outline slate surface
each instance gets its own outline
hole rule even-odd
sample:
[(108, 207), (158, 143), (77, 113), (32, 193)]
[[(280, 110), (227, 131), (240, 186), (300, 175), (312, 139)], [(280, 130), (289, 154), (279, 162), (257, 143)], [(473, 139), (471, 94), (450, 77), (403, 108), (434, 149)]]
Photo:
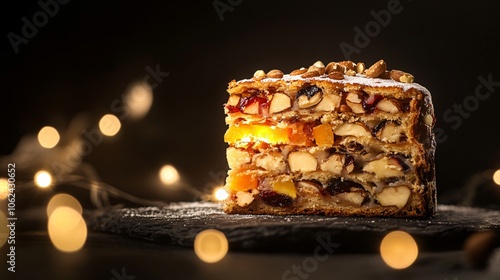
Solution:
[(152, 207), (113, 209), (94, 212), (87, 216), (88, 225), (94, 230), (148, 240), (155, 242), (187, 247), (191, 247), (197, 233), (205, 229), (213, 228), (224, 232), (232, 249), (255, 250), (283, 250), (300, 251), (302, 247), (307, 250), (320, 240), (334, 240), (341, 244), (346, 252), (367, 251), (375, 251), (381, 238), (387, 233), (393, 230), (403, 230), (409, 233), (428, 250), (444, 250), (461, 248), (466, 237), (475, 232), (487, 230), (500, 231), (500, 211), (447, 205), (438, 205), (438, 213), (435, 217), (427, 219), (341, 217), (310, 216), (300, 215), (283, 216), (263, 215), (228, 215), (223, 213), (219, 204), (206, 202), (180, 202), (162, 208)]

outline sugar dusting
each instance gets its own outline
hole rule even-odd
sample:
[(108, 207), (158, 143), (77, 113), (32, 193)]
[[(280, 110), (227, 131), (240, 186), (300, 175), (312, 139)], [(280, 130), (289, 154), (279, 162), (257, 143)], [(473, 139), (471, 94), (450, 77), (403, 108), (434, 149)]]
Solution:
[[(325, 75), (316, 77), (308, 78), (303, 78), (299, 75), (293, 76), (286, 74), (280, 79), (288, 82), (289, 81), (330, 81), (334, 83), (347, 84), (357, 84), (365, 86), (380, 87), (398, 87), (406, 91), (410, 89), (415, 89), (426, 92), (429, 90), (417, 83), (406, 83), (398, 82), (392, 79), (370, 78), (366, 77), (365, 75), (357, 74), (353, 76), (344, 75), (344, 79), (340, 80), (332, 79)], [(265, 78), (259, 81), (265, 83), (271, 82), (275, 82), (281, 80), (278, 78)], [(256, 80), (250, 79), (243, 79), (239, 81), (236, 84), (253, 82)]]

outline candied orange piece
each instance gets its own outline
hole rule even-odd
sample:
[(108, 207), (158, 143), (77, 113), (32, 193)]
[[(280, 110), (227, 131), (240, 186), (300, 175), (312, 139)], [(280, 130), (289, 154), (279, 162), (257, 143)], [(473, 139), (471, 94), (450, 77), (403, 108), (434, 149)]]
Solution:
[(257, 189), (258, 185), (258, 180), (254, 174), (234, 173), (229, 177), (228, 184), (228, 188), (236, 192), (239, 191), (246, 191), (254, 189)]
[(291, 133), (291, 129), (287, 128), (279, 128), (274, 126), (264, 125), (255, 125), (241, 124), (239, 125), (234, 125), (229, 127), (225, 134), (224, 139), (226, 143), (247, 142), (260, 141), (271, 144), (285, 144), (289, 143), (289, 136)]
[(329, 147), (333, 145), (334, 141), (334, 136), (333, 131), (331, 125), (327, 123), (323, 123), (313, 128), (313, 136), (318, 146), (323, 146), (323, 147), (327, 146)]
[(309, 141), (309, 137), (307, 135), (304, 130), (304, 124), (302, 123), (293, 123), (291, 126), (292, 130), (292, 133), (290, 137), (290, 143), (295, 145), (304, 146), (308, 146)]
[(286, 195), (294, 199), (297, 197), (295, 185), (292, 180), (288, 180), (286, 181), (277, 181), (272, 185), (272, 189), (276, 192), (280, 194)]

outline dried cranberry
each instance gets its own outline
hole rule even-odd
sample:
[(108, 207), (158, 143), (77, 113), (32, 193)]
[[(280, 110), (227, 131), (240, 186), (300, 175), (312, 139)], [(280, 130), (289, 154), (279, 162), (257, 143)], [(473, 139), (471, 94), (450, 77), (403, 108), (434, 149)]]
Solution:
[(227, 105), (226, 106), (226, 107), (228, 111), (228, 113), (235, 113), (240, 112), (240, 110), (237, 106)]
[(377, 94), (376, 94), (374, 95), (369, 95), (365, 97), (362, 101), (362, 104), (363, 108), (365, 111), (366, 112), (372, 113), (374, 110), (377, 104), (382, 98), (383, 97)]
[(276, 207), (283, 207), (288, 206), (292, 204), (293, 200), (292, 198), (286, 195), (280, 194), (274, 191), (268, 190), (264, 190), (260, 191), (259, 196), (263, 201), (265, 203), (271, 206)]
[(351, 192), (351, 188), (355, 188), (363, 190), (363, 186), (358, 183), (356, 183), (352, 181), (346, 180), (342, 180), (339, 178), (333, 178), (335, 179), (331, 179), (327, 182), (326, 189), (331, 195), (335, 195), (348, 192)]
[(262, 104), (267, 104), (268, 100), (266, 98), (254, 95), (254, 96), (245, 97), (241, 97), (238, 106), (241, 111), (242, 111), (247, 107), (257, 102), (259, 103), (259, 106), (262, 106)]

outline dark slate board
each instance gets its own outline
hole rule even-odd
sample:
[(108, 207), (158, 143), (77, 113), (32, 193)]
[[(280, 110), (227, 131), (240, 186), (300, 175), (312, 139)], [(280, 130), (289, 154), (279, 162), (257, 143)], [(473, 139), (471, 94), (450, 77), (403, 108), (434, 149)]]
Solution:
[(388, 232), (398, 229), (412, 234), (417, 241), (429, 250), (441, 250), (461, 248), (466, 237), (475, 232), (489, 230), (500, 231), (500, 211), (445, 205), (438, 206), (438, 213), (435, 217), (428, 219), (341, 217), (312, 216), (302, 215), (279, 216), (269, 215), (230, 215), (223, 213), (219, 204), (206, 202), (173, 203), (164, 208), (152, 207), (113, 209), (95, 212), (88, 216), (88, 224), (93, 230), (123, 235), (159, 243), (187, 247), (192, 247), (196, 234), (205, 229), (213, 228), (224, 232), (232, 249), (255, 250), (286, 250), (299, 251), (303, 249), (308, 250), (318, 242), (318, 238), (334, 240), (343, 246), (345, 251), (352, 252), (377, 250), (380, 239)]

